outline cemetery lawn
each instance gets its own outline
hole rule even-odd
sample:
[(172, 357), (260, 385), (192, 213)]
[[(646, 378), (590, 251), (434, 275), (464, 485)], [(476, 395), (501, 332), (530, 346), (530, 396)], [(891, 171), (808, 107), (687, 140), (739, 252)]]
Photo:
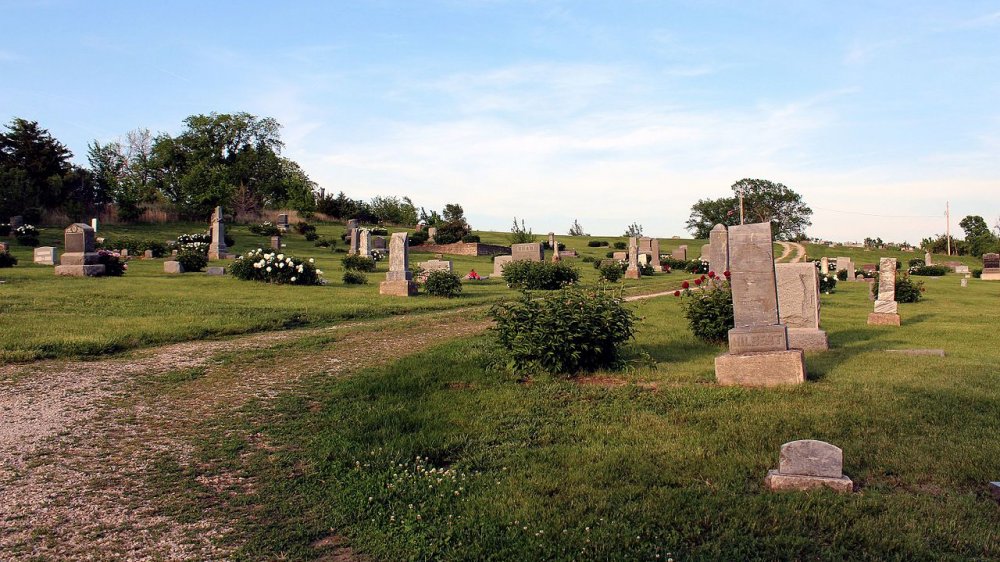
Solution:
[[(462, 297), (450, 300), (422, 295), (410, 299), (379, 296), (378, 283), (384, 279), (388, 263), (379, 263), (377, 272), (367, 274), (367, 285), (343, 285), (342, 253), (315, 245), (293, 231), (284, 236), (284, 252), (297, 257), (314, 258), (330, 284), (313, 287), (267, 285), (196, 273), (173, 275), (163, 273), (163, 259), (130, 259), (127, 275), (117, 278), (70, 278), (53, 276), (52, 267), (32, 264), (32, 249), (12, 242), (11, 251), (19, 260), (19, 266), (0, 270), (0, 314), (5, 328), (0, 333), (0, 364), (58, 357), (91, 357), (154, 345), (305, 326), (321, 326), (353, 319), (370, 318), (483, 305), (514, 294), (500, 278), (464, 283)], [(100, 228), (99, 236), (112, 237), (125, 235), (160, 241), (175, 239), (180, 234), (204, 231), (205, 226), (194, 222), (157, 225), (111, 226)], [(625, 294), (651, 293), (672, 290), (691, 275), (680, 272), (624, 281)], [(269, 238), (252, 235), (244, 225), (226, 226), (236, 243), (231, 251), (241, 253), (269, 243)], [(485, 276), (493, 273), (491, 257), (444, 256), (454, 261), (454, 271), (463, 276), (473, 268)], [(589, 237), (560, 237), (568, 246), (597, 259), (604, 257), (609, 248), (588, 248)], [(345, 226), (333, 223), (316, 223), (318, 234), (336, 243), (335, 248), (347, 250), (340, 238)], [(62, 247), (62, 228), (48, 227), (42, 231), (40, 245)], [(575, 258), (583, 283), (597, 283), (598, 273), (591, 264)], [(484, 243), (509, 243), (507, 233), (482, 233)], [(411, 265), (434, 257), (415, 246), (410, 253)], [(694, 249), (696, 241), (670, 240), (663, 244), (663, 252), (684, 242)], [(209, 265), (227, 265), (223, 260)]]
[[(822, 296), (823, 328), (829, 332), (831, 351), (807, 354), (808, 384), (780, 389), (723, 388), (714, 384), (713, 358), (723, 350), (692, 339), (675, 298), (662, 297), (633, 304), (643, 319), (625, 371), (598, 373), (576, 381), (544, 376), (520, 381), (488, 367), (494, 357), (487, 336), (464, 337), (382, 366), (364, 369), (348, 377), (305, 375), (300, 386), (269, 403), (254, 402), (235, 415), (209, 420), (196, 442), (196, 462), (190, 467), (166, 459), (152, 479), (172, 496), (173, 508), (187, 514), (207, 510), (239, 523), (231, 543), (245, 559), (306, 559), (345, 554), (343, 545), (379, 560), (573, 560), (916, 559), (959, 560), (1000, 558), (1000, 508), (989, 496), (987, 482), (1000, 479), (1000, 371), (995, 360), (1000, 340), (990, 311), (1000, 295), (1000, 284), (974, 280), (963, 290), (956, 275), (929, 279), (924, 302), (900, 305), (901, 328), (867, 326), (867, 283), (841, 283), (836, 294)], [(762, 486), (767, 470), (776, 467), (781, 444), (806, 437), (828, 441), (844, 450), (844, 472), (855, 482), (856, 494), (768, 492)], [(947, 357), (916, 357), (887, 354), (885, 349), (942, 348)], [(282, 349), (283, 361), (307, 361), (316, 348), (307, 343)], [(219, 494), (202, 483), (224, 477), (253, 484)], [(233, 356), (228, 368), (235, 370), (258, 359)]]

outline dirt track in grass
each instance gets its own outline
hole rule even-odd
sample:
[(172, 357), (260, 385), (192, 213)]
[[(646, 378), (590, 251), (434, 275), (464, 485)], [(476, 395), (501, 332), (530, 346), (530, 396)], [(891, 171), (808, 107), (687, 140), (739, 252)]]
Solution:
[[(130, 355), (94, 361), (46, 361), (0, 367), (0, 547), (4, 560), (54, 559), (202, 560), (230, 558), (240, 541), (231, 522), (215, 515), (210, 503), (197, 515), (170, 513), (164, 491), (150, 484), (163, 458), (179, 459), (179, 469), (197, 468), (191, 452), (207, 420), (222, 417), (253, 400), (268, 401), (307, 375), (343, 377), (366, 367), (390, 362), (448, 340), (482, 332), (489, 324), (475, 308), (400, 317), (321, 328), (268, 333), (226, 340), (188, 342), (143, 350)], [(255, 485), (232, 474), (201, 480), (204, 489), (224, 497), (226, 490), (249, 490)], [(330, 553), (337, 561), (354, 559), (346, 544)], [(226, 360), (244, 354), (254, 354), (254, 361)]]

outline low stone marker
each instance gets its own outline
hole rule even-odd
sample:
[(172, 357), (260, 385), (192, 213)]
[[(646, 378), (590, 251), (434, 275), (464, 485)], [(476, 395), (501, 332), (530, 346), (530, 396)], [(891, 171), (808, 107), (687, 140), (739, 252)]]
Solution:
[(612, 256), (612, 260), (613, 259), (620, 261), (624, 261), (628, 259), (628, 252), (626, 251), (621, 251), (617, 252), (613, 252)]
[(418, 262), (418, 267), (422, 270), (418, 280), (422, 282), (426, 280), (427, 276), (434, 271), (445, 271), (450, 273), (453, 272), (453, 262), (450, 260), (442, 260), (434, 259), (423, 262)]
[(272, 249), (280, 250), (282, 243), (282, 237), (279, 235), (270, 237), (270, 245)]
[(687, 259), (687, 245), (681, 245), (675, 250), (671, 253), (671, 257), (674, 259), (686, 261)]
[(970, 268), (966, 265), (957, 265), (954, 269), (955, 273), (962, 274), (966, 274), (970, 273)]
[(960, 286), (963, 287), (963, 288), (968, 286), (968, 278), (964, 278), (964, 276), (960, 281)]
[(757, 223), (729, 227), (730, 266), (734, 313), (734, 328), (728, 331), (729, 352), (715, 358), (716, 380), (722, 385), (765, 386), (803, 383), (805, 379), (804, 352), (800, 349), (789, 349), (787, 327), (780, 323), (772, 240), (770, 223)]
[(98, 254), (95, 250), (95, 235), (93, 229), (88, 225), (81, 223), (75, 223), (66, 228), (64, 232), (64, 246), (65, 250), (60, 259), (60, 265), (55, 267), (55, 274), (63, 276), (103, 276), (105, 272), (105, 266), (99, 263), (100, 259)]
[(781, 323), (787, 326), (789, 347), (793, 349), (801, 349), (809, 351), (824, 351), (829, 349), (827, 333), (820, 329), (820, 305), (819, 274), (813, 262), (801, 262), (799, 263), (780, 263), (775, 265), (777, 286), (779, 317)]
[(512, 256), (514, 261), (520, 261), (520, 260), (540, 262), (544, 260), (544, 255), (541, 243), (530, 243), (512, 244), (511, 247)]
[(894, 298), (895, 294), (896, 258), (881, 258), (879, 266), (879, 285), (878, 294), (874, 306), (874, 311), (868, 315), (868, 325), (885, 325), (900, 326), (900, 318), (897, 312), (898, 305)]
[(499, 255), (494, 258), (493, 267), (493, 277), (502, 277), (502, 270), (505, 265), (513, 261), (513, 256), (509, 255)]
[(981, 280), (1000, 280), (1000, 254), (994, 253), (987, 253), (982, 256), (984, 267), (981, 276)]
[(152, 250), (145, 250), (144, 252), (143, 259), (152, 259), (154, 258)]
[(385, 238), (381, 236), (373, 236), (371, 242), (372, 248), (375, 249), (383, 250), (387, 249), (387, 244)]
[(173, 274), (177, 274), (184, 273), (184, 269), (182, 265), (179, 261), (169, 260), (164, 262), (164, 273)]
[(769, 490), (776, 491), (790, 490), (803, 491), (826, 487), (841, 493), (849, 493), (853, 491), (853, 482), (842, 473), (843, 461), (843, 453), (841, 449), (826, 442), (815, 440), (799, 440), (786, 443), (781, 447), (778, 469), (769, 471), (765, 479), (765, 484)]
[(641, 271), (639, 270), (638, 253), (638, 245), (636, 237), (629, 237), (628, 256), (628, 265), (625, 272), (625, 278), (630, 279), (641, 279)]
[(58, 259), (55, 247), (35, 247), (33, 253), (33, 260), (35, 264), (46, 265), (52, 266), (58, 264)]
[(384, 281), (380, 283), (379, 291), (381, 295), (402, 296), (407, 297), (417, 295), (417, 285), (412, 279), (412, 273), (409, 269), (408, 256), (408, 232), (398, 232), (391, 234), (389, 252), (389, 270)]
[(213, 276), (220, 276), (225, 275), (225, 267), (214, 266), (212, 267), (206, 267), (206, 275)]

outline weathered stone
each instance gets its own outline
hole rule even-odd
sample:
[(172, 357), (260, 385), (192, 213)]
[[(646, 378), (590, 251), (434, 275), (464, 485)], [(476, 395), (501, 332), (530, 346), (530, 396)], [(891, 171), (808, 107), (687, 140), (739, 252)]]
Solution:
[(381, 236), (373, 236), (371, 241), (371, 245), (373, 249), (383, 250), (387, 249), (387, 244), (385, 238)]
[(765, 486), (772, 491), (809, 491), (824, 488), (828, 488), (840, 493), (853, 493), (853, 483), (848, 477), (832, 478), (780, 474), (777, 470), (770, 470), (765, 478)]
[(428, 244), (435, 244), (436, 242), (437, 228), (432, 226), (427, 229), (428, 233), (428, 241), (427, 239)]
[(411, 296), (417, 294), (417, 287), (412, 278), (412, 274), (409, 269), (408, 256), (408, 235), (405, 231), (391, 234), (389, 252), (389, 270), (386, 275), (386, 280), (380, 283), (380, 294), (394, 296)]
[(502, 276), (502, 270), (505, 265), (513, 261), (513, 256), (507, 255), (499, 255), (494, 258), (493, 267), (493, 276), (498, 277)]
[(358, 252), (361, 256), (370, 257), (372, 249), (371, 244), (371, 231), (368, 229), (360, 229), (359, 233)]
[(556, 242), (555, 234), (554, 232), (550, 232), (549, 234), (548, 232), (548, 242), (550, 249), (554, 249), (553, 250), (557, 249)]
[(815, 351), (828, 350), (828, 339), (826, 333), (819, 328), (820, 310), (819, 275), (813, 262), (803, 263), (780, 263), (775, 265), (779, 306), (779, 316), (781, 323), (788, 327), (788, 346), (794, 348)]
[(845, 493), (853, 492), (853, 482), (842, 474), (843, 453), (838, 447), (822, 441), (814, 440), (801, 440), (785, 443), (781, 448), (778, 469), (769, 471), (765, 479), (765, 485), (772, 491), (790, 490), (803, 491), (826, 487)]
[(735, 354), (731, 353), (720, 355), (715, 358), (715, 369), (717, 382), (721, 385), (761, 386), (766, 387), (790, 384), (800, 384), (805, 382), (804, 351), (799, 348), (790, 350)]
[(717, 224), (710, 232), (709, 238), (710, 242), (710, 248), (708, 257), (709, 269), (720, 275), (730, 269), (729, 242), (729, 236), (728, 231), (725, 226), (721, 224)]
[(827, 333), (823, 330), (815, 329), (808, 329), (788, 328), (788, 344), (790, 349), (801, 349), (805, 351), (824, 351), (829, 349), (829, 342)]
[(75, 223), (66, 228), (64, 234), (64, 243), (65, 253), (91, 253), (95, 251), (95, 234), (92, 228), (88, 225), (80, 223)]
[(847, 271), (847, 281), (855, 281), (855, 266), (853, 262), (850, 258), (846, 257), (838, 257), (837, 259), (836, 266), (838, 275), (840, 271)]
[(280, 250), (282, 243), (282, 238), (280, 235), (270, 236), (270, 247), (273, 249)]
[(645, 254), (649, 255), (651, 259), (651, 262), (658, 265), (660, 256), (659, 239), (648, 237), (642, 237), (638, 239), (638, 251), (640, 255)]
[(359, 228), (359, 223), (358, 219), (349, 219), (346, 224), (346, 228), (347, 232), (350, 232), (351, 230)]
[(220, 259), (224, 259), (228, 257), (228, 249), (225, 243), (225, 230), (224, 225), (223, 210), (221, 206), (217, 206), (212, 216), (211, 223), (211, 230), (212, 238), (208, 252), (208, 258), (213, 260)]
[(925, 265), (933, 265), (933, 260), (931, 252), (927, 251), (925, 254), (924, 259)]
[(544, 257), (542, 246), (542, 244), (535, 242), (537, 243), (530, 243), (512, 244), (511, 247), (512, 256), (514, 261), (526, 260), (527, 261), (543, 261)]
[(154, 258), (153, 251), (151, 250), (145, 250), (144, 252), (143, 259), (152, 259)]
[(968, 286), (968, 278), (962, 278), (960, 281), (960, 286), (963, 287), (963, 288)]
[(777, 325), (779, 321), (776, 281), (770, 226), (767, 222), (729, 227), (729, 231), (731, 283), (734, 307), (734, 326), (738, 328)]
[[(710, 257), (712, 245), (709, 244), (702, 245), (700, 259), (701, 261), (710, 262)], [(712, 270), (710, 266), (710, 270), (715, 271)]]
[(897, 312), (898, 306), (895, 300), (896, 258), (881, 258), (879, 265), (879, 283), (878, 294), (874, 304), (874, 313), (869, 316), (868, 324), (879, 325), (901, 325)]
[(106, 267), (102, 264), (89, 264), (85, 265), (59, 265), (54, 268), (55, 274), (59, 276), (92, 277), (103, 276), (106, 272)]
[(984, 264), (984, 269), (995, 269), (1000, 268), (1000, 254), (996, 253), (988, 253), (981, 256)]
[(216, 266), (211, 267), (207, 267), (205, 271), (206, 275), (213, 276), (221, 276), (225, 275), (226, 271), (224, 267)]
[(92, 218), (91, 221), (91, 226), (95, 233), (98, 231), (98, 219), (96, 218)]
[(829, 259), (826, 257), (822, 257), (820, 261), (820, 273), (823, 275), (828, 275), (830, 271), (829, 266)]
[(1000, 502), (1000, 481), (989, 482), (989, 488), (991, 495), (995, 501)]
[(869, 325), (881, 325), (900, 326), (901, 324), (900, 315), (893, 313), (882, 313), (872, 312), (874, 313), (869, 313), (867, 323)]
[(93, 229), (88, 225), (81, 223), (75, 223), (66, 228), (64, 232), (64, 246), (67, 250), (60, 258), (60, 265), (55, 267), (55, 274), (62, 276), (100, 276), (105, 274), (105, 266), (99, 263), (99, 255), (94, 251), (95, 245), (95, 237)]
[(618, 252), (613, 252), (612, 256), (612, 260), (613, 259), (620, 261), (624, 261), (628, 259), (628, 252), (626, 251), (622, 251)]
[(164, 273), (173, 274), (177, 274), (184, 273), (184, 269), (181, 263), (177, 261), (169, 260), (164, 262)]
[(788, 335), (786, 326), (779, 324), (772, 325), (748, 326), (733, 328), (728, 333), (729, 352), (735, 354), (741, 353), (783, 350), (788, 348)]
[(276, 225), (279, 230), (286, 233), (289, 229), (289, 218), (287, 214), (279, 214), (277, 219), (277, 223)]
[(420, 262), (416, 265), (421, 269), (421, 274), (419, 279), (421, 282), (425, 281), (429, 274), (434, 271), (438, 271), (453, 272), (453, 262), (450, 260), (441, 260), (435, 259), (422, 262)]
[(670, 254), (673, 259), (685, 261), (687, 260), (687, 245), (681, 245)]
[(35, 247), (33, 253), (33, 260), (35, 264), (46, 265), (56, 265), (59, 263), (55, 247)]
[(552, 250), (552, 256), (551, 260), (553, 263), (561, 261), (561, 257), (560, 252), (558, 249), (558, 242), (555, 237), (555, 233), (549, 233), (549, 243)]
[(348, 242), (349, 246), (348, 253), (349, 255), (353, 255), (358, 254), (359, 246), (360, 229), (356, 227), (348, 230)]
[(629, 237), (628, 254), (628, 264), (625, 273), (625, 278), (632, 279), (637, 279), (641, 278), (641, 271), (639, 270), (638, 255), (638, 243), (636, 237)]
[(958, 265), (954, 267), (955, 274), (956, 273), (961, 274), (965, 274), (970, 273), (970, 268), (966, 265)]

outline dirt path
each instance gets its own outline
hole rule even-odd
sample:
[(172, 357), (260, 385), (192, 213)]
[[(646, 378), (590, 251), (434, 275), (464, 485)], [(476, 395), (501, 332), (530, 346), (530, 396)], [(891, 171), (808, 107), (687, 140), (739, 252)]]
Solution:
[[(0, 367), (0, 549), (4, 560), (53, 559), (211, 560), (230, 558), (233, 548), (233, 525), (207, 511), (183, 518), (164, 510), (164, 491), (151, 488), (150, 481), (166, 452), (173, 458), (188, 458), (206, 420), (231, 412), (253, 399), (268, 400), (296, 383), (303, 375), (344, 376), (366, 367), (387, 363), (447, 340), (480, 332), (489, 324), (475, 311), (468, 309), (340, 325), (334, 327), (259, 334), (230, 340), (189, 342), (144, 350), (129, 356), (96, 361), (50, 361)], [(211, 490), (252, 489), (253, 483), (222, 477), (201, 482)], [(254, 354), (254, 361), (233, 361), (234, 354)]]
[(774, 259), (775, 263), (781, 262), (787, 258), (792, 251), (792, 247), (788, 243), (780, 241), (775, 241), (782, 249), (782, 254)]
[(775, 259), (775, 263), (784, 262), (794, 250), (795, 256), (788, 260), (789, 263), (797, 263), (803, 260), (806, 255), (806, 250), (804, 246), (796, 242), (792, 242), (774, 241), (782, 247), (782, 254)]

